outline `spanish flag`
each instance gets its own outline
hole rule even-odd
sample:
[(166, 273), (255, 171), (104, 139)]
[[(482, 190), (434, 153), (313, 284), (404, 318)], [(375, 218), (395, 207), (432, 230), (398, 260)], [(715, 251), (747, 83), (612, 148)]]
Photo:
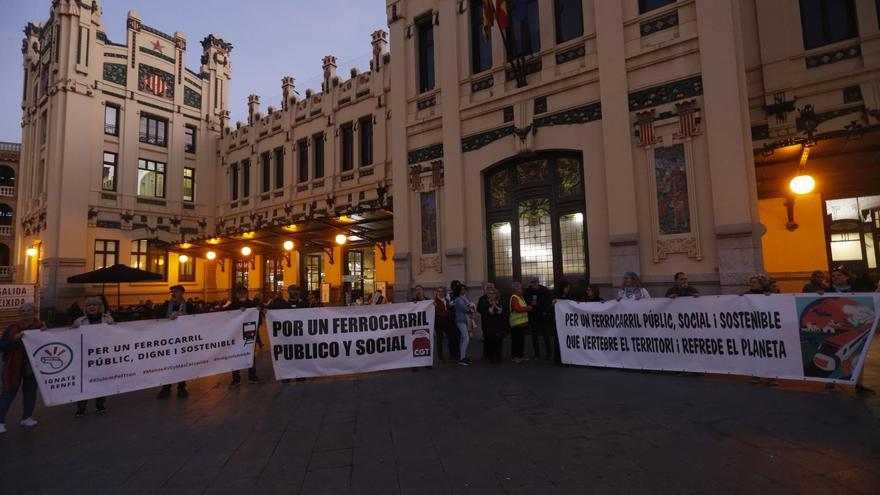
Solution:
[(483, 30), (483, 35), (486, 40), (491, 40), (491, 28), (494, 24), (495, 20), (495, 10), (493, 2), (495, 0), (482, 0)]
[(509, 23), (509, 17), (508, 0), (496, 0), (495, 13), (495, 17), (497, 20), (500, 29), (507, 30)]

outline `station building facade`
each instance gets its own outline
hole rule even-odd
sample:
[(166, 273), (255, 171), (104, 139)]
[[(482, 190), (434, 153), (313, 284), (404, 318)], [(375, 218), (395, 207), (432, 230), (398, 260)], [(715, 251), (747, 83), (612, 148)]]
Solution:
[[(740, 292), (752, 273), (766, 269), (794, 285), (811, 269), (828, 267), (842, 249), (831, 243), (856, 228), (866, 269), (875, 231), (849, 221), (847, 233), (828, 216), (829, 201), (854, 198), (869, 206), (878, 193), (875, 155), (877, 6), (869, 0), (835, 2), (784, 0), (776, 2), (695, 0), (525, 0), (524, 15), (512, 15), (506, 43), (496, 27), (484, 38), (482, 0), (387, 0), (388, 32), (373, 32), (370, 71), (338, 75), (335, 57), (324, 57), (321, 91), (297, 90), (292, 76), (281, 80), (282, 98), (277, 107), (250, 96), (247, 122), (230, 123), (228, 109), (234, 47), (217, 34), (203, 38), (199, 71), (186, 68), (186, 35), (163, 33), (129, 12), (126, 39), (114, 44), (105, 36), (98, 3), (56, 0), (46, 23), (28, 25), (24, 45), (23, 143), (15, 259), (21, 281), (40, 284), (44, 306), (58, 308), (101, 288), (67, 285), (67, 276), (119, 262), (164, 274), (165, 282), (124, 285), (123, 303), (160, 298), (169, 284), (183, 283), (190, 294), (209, 300), (228, 298), (231, 286), (242, 284), (262, 295), (294, 282), (316, 291), (329, 304), (343, 304), (383, 288), (395, 300), (406, 300), (417, 283), (428, 288), (459, 280), (473, 286), (490, 279), (506, 289), (512, 281), (536, 278), (550, 288), (569, 280), (578, 292), (593, 282), (609, 295), (625, 271), (638, 271), (651, 292), (661, 294), (676, 272), (685, 271), (704, 294)], [(785, 184), (804, 164), (819, 183), (816, 194), (790, 198)]]

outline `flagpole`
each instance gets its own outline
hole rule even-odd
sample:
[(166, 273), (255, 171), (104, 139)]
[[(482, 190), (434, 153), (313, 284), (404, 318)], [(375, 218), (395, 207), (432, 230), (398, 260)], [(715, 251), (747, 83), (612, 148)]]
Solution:
[[(511, 68), (516, 78), (518, 88), (525, 87), (527, 83), (525, 72), (524, 62), (525, 56), (514, 55), (513, 48), (508, 41), (505, 29), (502, 28), (499, 22), (496, 22), (511, 65)], [(512, 19), (511, 6), (508, 2), (507, 6), (508, 12), (507, 11), (508, 19)], [(510, 25), (510, 21), (508, 21), (508, 26)]]

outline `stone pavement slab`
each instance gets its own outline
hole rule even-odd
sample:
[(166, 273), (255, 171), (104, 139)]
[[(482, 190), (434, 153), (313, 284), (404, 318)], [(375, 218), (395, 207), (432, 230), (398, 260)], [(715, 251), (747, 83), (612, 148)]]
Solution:
[[(474, 366), (437, 365), (434, 370), (407, 370), (285, 384), (271, 381), (230, 390), (226, 374), (192, 382), (190, 398), (157, 401), (152, 389), (109, 398), (107, 414), (74, 419), (72, 406), (36, 409), (39, 426), (27, 431), (18, 426), (19, 401), (10, 410), (8, 434), (0, 436), (0, 494), (167, 494), (279, 493), (302, 494), (627, 494), (631, 493), (712, 494), (739, 493), (880, 494), (880, 407), (877, 396), (859, 398), (847, 387), (828, 393), (820, 384), (785, 382), (779, 388), (750, 385), (746, 379), (716, 376), (684, 377), (671, 374), (554, 366), (545, 361), (495, 366), (475, 360)], [(874, 344), (865, 375), (866, 385), (880, 387), (880, 352)], [(272, 377), (267, 355), (257, 356), (261, 377)]]

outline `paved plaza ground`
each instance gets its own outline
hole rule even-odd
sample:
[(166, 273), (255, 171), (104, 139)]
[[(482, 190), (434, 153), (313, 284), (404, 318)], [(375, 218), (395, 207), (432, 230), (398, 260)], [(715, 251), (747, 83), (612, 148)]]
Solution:
[[(228, 390), (228, 376), (216, 376), (191, 383), (191, 398), (157, 401), (153, 390), (109, 398), (107, 414), (74, 419), (72, 406), (36, 409), (40, 425), (24, 432), (18, 425), (19, 401), (9, 413), (9, 433), (0, 437), (0, 494), (52, 493), (117, 494), (154, 493), (429, 494), (774, 493), (880, 494), (880, 398), (857, 398), (851, 388), (826, 393), (821, 384), (785, 383), (778, 388), (750, 385), (746, 379), (714, 376), (683, 377), (672, 374), (554, 366), (544, 361), (495, 366), (478, 362), (468, 369), (448, 364), (417, 372), (405, 370), (356, 377), (285, 384), (272, 381), (267, 353), (257, 358), (265, 383)], [(880, 389), (880, 352), (874, 342), (865, 383)]]

